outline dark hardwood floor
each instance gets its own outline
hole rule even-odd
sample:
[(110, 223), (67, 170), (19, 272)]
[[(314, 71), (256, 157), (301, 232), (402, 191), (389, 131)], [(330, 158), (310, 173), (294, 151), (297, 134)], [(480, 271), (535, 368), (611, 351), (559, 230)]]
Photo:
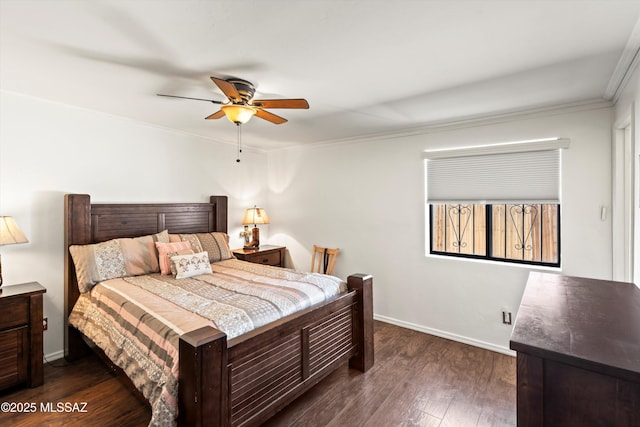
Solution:
[[(380, 322), (375, 322), (375, 366), (365, 374), (342, 367), (271, 419), (265, 426), (455, 426), (514, 426), (516, 422), (515, 376), (516, 372), (515, 358)], [(131, 394), (104, 366), (96, 357), (92, 356), (64, 367), (45, 366), (45, 384), (33, 389), (20, 389), (0, 394), (0, 402), (29, 404), (34, 402), (37, 409), (35, 413), (12, 413), (0, 412), (0, 425), (25, 426), (146, 426), (150, 418), (150, 410)], [(57, 402), (86, 403), (86, 412), (41, 412), (41, 405), (49, 402), (55, 407)], [(64, 363), (60, 360), (53, 365)]]

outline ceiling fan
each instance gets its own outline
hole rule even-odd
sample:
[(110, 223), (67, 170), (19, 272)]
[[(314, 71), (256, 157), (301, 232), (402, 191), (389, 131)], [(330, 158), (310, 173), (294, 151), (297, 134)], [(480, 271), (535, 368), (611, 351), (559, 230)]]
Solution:
[(211, 102), (217, 104), (222, 104), (220, 110), (206, 117), (205, 119), (218, 119), (226, 116), (229, 120), (238, 125), (248, 122), (253, 115), (275, 124), (281, 124), (288, 121), (284, 118), (265, 110), (273, 108), (304, 109), (308, 109), (310, 104), (304, 99), (270, 99), (254, 100), (255, 87), (251, 82), (237, 78), (233, 78), (223, 79), (215, 77), (210, 78), (226, 96), (229, 102), (224, 102), (213, 100), (172, 95), (157, 94), (161, 96), (197, 100)]

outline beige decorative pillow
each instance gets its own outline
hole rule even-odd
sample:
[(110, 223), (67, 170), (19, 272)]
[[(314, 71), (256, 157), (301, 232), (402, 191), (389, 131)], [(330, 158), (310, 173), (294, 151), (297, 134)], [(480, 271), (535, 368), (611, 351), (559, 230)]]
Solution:
[(209, 258), (207, 252), (201, 252), (199, 253), (184, 255), (178, 255), (171, 257), (172, 265), (175, 266), (176, 274), (176, 279), (186, 278), (208, 273), (213, 273), (209, 262)]
[(227, 234), (220, 232), (214, 232), (210, 233), (182, 234), (170, 234), (170, 239), (172, 242), (181, 241), (188, 241), (191, 245), (192, 248), (196, 253), (205, 251), (208, 253), (210, 263), (217, 262), (223, 260), (234, 258), (233, 254), (229, 247)]
[(79, 290), (83, 293), (88, 291), (98, 282), (114, 278), (154, 273), (160, 271), (155, 243), (159, 239), (168, 240), (168, 234), (166, 230), (158, 234), (132, 238), (115, 239), (95, 244), (85, 245), (73, 245), (68, 248), (74, 262)]

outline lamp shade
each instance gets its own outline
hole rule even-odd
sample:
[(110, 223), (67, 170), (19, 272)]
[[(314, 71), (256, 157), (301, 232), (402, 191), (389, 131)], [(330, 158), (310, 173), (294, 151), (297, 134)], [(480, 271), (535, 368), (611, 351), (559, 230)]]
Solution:
[(22, 243), (26, 243), (29, 241), (24, 234), (18, 226), (12, 216), (0, 216), (0, 245), (6, 245)]
[(253, 225), (262, 224), (269, 224), (270, 222), (269, 218), (264, 209), (255, 207), (253, 208), (249, 208), (247, 209), (243, 218), (242, 223), (244, 225), (255, 224)]
[(227, 104), (221, 106), (221, 109), (229, 120), (237, 124), (243, 124), (249, 121), (252, 116), (256, 113), (256, 108), (250, 106), (238, 104)]

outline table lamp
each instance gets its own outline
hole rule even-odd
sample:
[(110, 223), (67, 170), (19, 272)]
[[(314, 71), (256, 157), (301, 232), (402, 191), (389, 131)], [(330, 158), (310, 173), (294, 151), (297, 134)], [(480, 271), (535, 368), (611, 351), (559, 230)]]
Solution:
[[(245, 227), (245, 249), (255, 249), (259, 248), (259, 230), (257, 226), (259, 224), (269, 224), (270, 222), (269, 218), (264, 209), (255, 207), (247, 209), (243, 218), (242, 223)], [(251, 242), (247, 243), (248, 235), (248, 224), (254, 224), (254, 227), (251, 232), (252, 238)]]
[[(8, 216), (0, 216), (0, 246), (22, 243), (26, 243), (29, 241), (24, 234), (20, 229), (13, 218), (14, 217)], [(2, 271), (1, 256), (0, 259), (0, 288), (2, 285)]]

